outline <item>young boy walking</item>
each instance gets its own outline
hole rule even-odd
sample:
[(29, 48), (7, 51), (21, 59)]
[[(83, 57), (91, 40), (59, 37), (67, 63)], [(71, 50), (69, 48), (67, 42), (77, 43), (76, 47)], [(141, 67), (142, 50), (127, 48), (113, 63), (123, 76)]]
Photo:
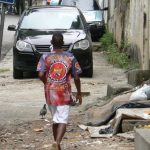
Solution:
[(53, 131), (54, 141), (53, 147), (57, 150), (61, 150), (60, 144), (64, 135), (66, 131), (66, 126), (68, 122), (69, 110), (71, 102), (72, 102), (71, 97), (72, 96), (71, 89), (71, 76), (72, 74), (74, 78), (74, 82), (77, 89), (76, 101), (79, 101), (79, 104), (82, 104), (81, 89), (79, 74), (82, 72), (80, 67), (79, 64), (74, 56), (70, 53), (66, 51), (64, 51), (62, 47), (64, 43), (63, 40), (63, 35), (60, 33), (54, 33), (52, 39), (51, 43), (53, 46), (53, 51), (43, 55), (41, 57), (37, 67), (38, 75), (40, 79), (44, 84), (46, 102), (52, 115), (53, 125), (52, 127)]

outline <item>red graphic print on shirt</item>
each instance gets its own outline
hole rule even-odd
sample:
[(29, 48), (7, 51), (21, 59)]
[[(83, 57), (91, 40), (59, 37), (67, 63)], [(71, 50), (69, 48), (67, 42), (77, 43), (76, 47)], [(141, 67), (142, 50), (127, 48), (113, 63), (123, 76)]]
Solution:
[(66, 76), (67, 72), (67, 66), (62, 62), (57, 62), (53, 64), (51, 64), (49, 72), (49, 78), (54, 81), (57, 82), (62, 82)]

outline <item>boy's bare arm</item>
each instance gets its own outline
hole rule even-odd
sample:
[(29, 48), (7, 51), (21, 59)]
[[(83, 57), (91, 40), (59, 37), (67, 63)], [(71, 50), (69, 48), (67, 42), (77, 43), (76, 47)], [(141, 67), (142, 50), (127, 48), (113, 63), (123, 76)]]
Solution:
[(38, 75), (39, 78), (45, 85), (46, 81), (46, 77), (44, 72), (39, 72)]
[(76, 100), (79, 101), (80, 106), (82, 104), (82, 100), (81, 89), (81, 84), (79, 76), (75, 76), (77, 77), (74, 77), (74, 81), (77, 91)]

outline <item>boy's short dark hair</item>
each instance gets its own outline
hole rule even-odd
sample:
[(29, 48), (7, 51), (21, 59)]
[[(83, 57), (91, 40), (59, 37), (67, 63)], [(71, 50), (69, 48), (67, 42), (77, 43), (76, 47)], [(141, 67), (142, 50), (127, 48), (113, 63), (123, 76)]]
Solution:
[(63, 39), (63, 35), (61, 33), (57, 32), (55, 32), (52, 37), (51, 43), (52, 43), (54, 48), (62, 48), (62, 47), (64, 43)]

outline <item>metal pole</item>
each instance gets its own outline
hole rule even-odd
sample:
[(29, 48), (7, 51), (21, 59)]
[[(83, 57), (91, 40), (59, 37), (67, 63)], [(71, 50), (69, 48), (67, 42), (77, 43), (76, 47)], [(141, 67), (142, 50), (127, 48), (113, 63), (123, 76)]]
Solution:
[(1, 18), (0, 31), (0, 61), (1, 59), (2, 55), (1, 57), (2, 48), (3, 34), (4, 27), (5, 15), (6, 4), (3, 4), (2, 2), (2, 9)]

